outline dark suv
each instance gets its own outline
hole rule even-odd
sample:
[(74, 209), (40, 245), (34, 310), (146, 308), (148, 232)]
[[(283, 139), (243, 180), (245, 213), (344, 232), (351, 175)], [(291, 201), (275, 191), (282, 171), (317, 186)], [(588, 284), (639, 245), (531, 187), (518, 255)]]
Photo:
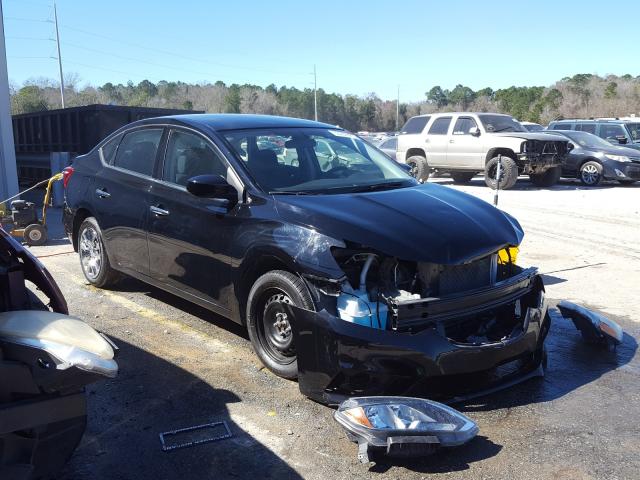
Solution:
[[(189, 115), (142, 120), (118, 130), (87, 154), (76, 158), (65, 174), (65, 226), (80, 257), (81, 267), (88, 281), (100, 287), (112, 284), (124, 273), (190, 300), (246, 326), (257, 356), (277, 375), (298, 379), (303, 394), (330, 404), (348, 394), (437, 394), (433, 390), (449, 385), (457, 396), (489, 380), (494, 387), (539, 372), (543, 361), (543, 342), (549, 327), (543, 284), (535, 269), (516, 266), (516, 254), (524, 233), (516, 220), (477, 198), (444, 186), (417, 183), (402, 167), (362, 139), (334, 126), (305, 120), (255, 115)], [(434, 376), (450, 382), (430, 381)]]
[(640, 150), (640, 119), (636, 120), (602, 119), (569, 119), (550, 122), (547, 130), (571, 130), (582, 131), (596, 135), (615, 145), (623, 145), (626, 147)]

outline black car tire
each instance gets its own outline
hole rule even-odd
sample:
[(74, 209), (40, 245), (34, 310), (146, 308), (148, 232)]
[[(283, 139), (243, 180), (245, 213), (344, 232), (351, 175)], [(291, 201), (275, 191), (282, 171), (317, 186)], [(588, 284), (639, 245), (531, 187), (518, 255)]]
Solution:
[(465, 184), (471, 181), (471, 179), (475, 176), (477, 172), (451, 172), (450, 174), (455, 184)]
[(102, 288), (111, 286), (117, 282), (120, 277), (120, 273), (114, 270), (110, 264), (99, 225), (94, 217), (88, 217), (82, 223), (79, 228), (77, 237), (80, 262), (83, 273), (88, 282), (97, 287)]
[(638, 181), (636, 180), (618, 180), (619, 183), (626, 186), (629, 185), (635, 184)]
[(406, 162), (411, 168), (410, 174), (419, 181), (424, 182), (428, 180), (430, 174), (430, 170), (426, 158), (418, 155), (415, 155), (408, 158)]
[(309, 310), (314, 310), (314, 305), (309, 291), (301, 278), (289, 272), (278, 270), (274, 270), (263, 275), (257, 279), (250, 291), (247, 302), (247, 329), (254, 351), (265, 366), (278, 376), (289, 379), (297, 379), (298, 371), (297, 359), (293, 337), (293, 333), (286, 313), (280, 305), (286, 303)]
[(579, 176), (580, 181), (586, 186), (593, 187), (598, 186), (602, 182), (603, 178), (603, 168), (601, 164), (595, 161), (587, 161), (580, 167)]
[(25, 228), (23, 237), (26, 243), (30, 246), (40, 246), (45, 244), (47, 240), (47, 231), (46, 227), (38, 223), (34, 223), (29, 225)]
[(494, 190), (496, 189), (498, 183), (496, 178), (498, 161), (501, 161), (501, 171), (499, 188), (502, 190), (510, 189), (516, 184), (518, 177), (518, 167), (514, 159), (510, 157), (502, 155), (491, 158), (487, 163), (485, 169), (485, 182), (488, 187)]
[(541, 173), (533, 173), (529, 175), (530, 181), (537, 187), (550, 187), (556, 184), (559, 180), (561, 176), (561, 167), (551, 167)]

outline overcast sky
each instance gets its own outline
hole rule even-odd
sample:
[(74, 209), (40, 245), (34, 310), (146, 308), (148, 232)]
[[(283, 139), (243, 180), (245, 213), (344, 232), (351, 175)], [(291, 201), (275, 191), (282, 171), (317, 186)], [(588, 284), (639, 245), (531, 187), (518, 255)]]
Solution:
[[(264, 86), (271, 84), (313, 88), (313, 67), (316, 63), (318, 86), (329, 92), (363, 94), (374, 92), (385, 99), (394, 99), (399, 85), (402, 101), (422, 100), (426, 90), (436, 85), (451, 89), (459, 82), (476, 90), (488, 86), (494, 89), (517, 85), (549, 85), (560, 78), (578, 73), (640, 75), (640, 66), (636, 53), (640, 4), (636, 1), (525, 2), (503, 1), (333, 1), (265, 1), (57, 0), (64, 71), (79, 74), (82, 83), (94, 84), (168, 80), (203, 82), (249, 83)], [(31, 77), (58, 78), (57, 67), (52, 2), (45, 0), (2, 0), (10, 81), (21, 83)]]

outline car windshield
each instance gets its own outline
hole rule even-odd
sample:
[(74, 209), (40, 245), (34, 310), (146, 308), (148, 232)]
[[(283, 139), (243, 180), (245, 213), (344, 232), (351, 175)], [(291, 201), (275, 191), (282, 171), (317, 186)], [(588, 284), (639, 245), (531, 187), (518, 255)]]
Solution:
[(480, 114), (478, 115), (485, 129), (488, 133), (509, 132), (527, 132), (527, 130), (518, 122), (510, 116), (502, 115)]
[(279, 128), (267, 130), (242, 130), (222, 132), (230, 147), (241, 160), (252, 177), (265, 192), (276, 194), (308, 194), (341, 193), (390, 189), (416, 185), (419, 183), (397, 164), (367, 142), (352, 134), (339, 129), (305, 128)]
[(545, 128), (541, 125), (537, 124), (527, 124), (523, 125), (525, 128), (525, 129), (531, 132), (537, 132), (545, 130), (543, 129)]
[(626, 126), (631, 136), (633, 142), (636, 143), (640, 143), (640, 123), (627, 123)]
[(612, 146), (610, 142), (606, 141), (595, 135), (587, 132), (577, 131), (563, 131), (559, 130), (552, 133), (559, 133), (569, 138), (574, 143), (584, 148), (595, 149), (611, 149)]

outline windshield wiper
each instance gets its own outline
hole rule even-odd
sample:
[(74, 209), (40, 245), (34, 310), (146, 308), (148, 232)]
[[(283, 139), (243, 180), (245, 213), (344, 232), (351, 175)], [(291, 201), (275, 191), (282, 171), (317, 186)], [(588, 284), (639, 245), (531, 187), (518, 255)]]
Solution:
[(366, 185), (356, 186), (349, 190), (352, 192), (359, 192), (376, 191), (392, 189), (403, 187), (405, 184), (404, 180), (400, 182), (389, 182)]
[(489, 133), (497, 133), (508, 130), (509, 129), (513, 128), (512, 126), (508, 126), (503, 128), (495, 130)]
[(317, 194), (316, 192), (304, 191), (280, 191), (276, 190), (267, 192), (271, 195), (312, 195)]

